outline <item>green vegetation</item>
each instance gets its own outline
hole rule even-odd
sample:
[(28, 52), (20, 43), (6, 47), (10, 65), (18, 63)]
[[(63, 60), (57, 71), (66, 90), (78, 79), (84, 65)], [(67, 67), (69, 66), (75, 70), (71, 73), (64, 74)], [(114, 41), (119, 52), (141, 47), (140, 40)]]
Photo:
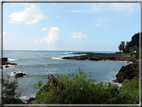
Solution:
[(80, 68), (77, 72), (67, 76), (66, 74), (62, 74), (57, 76), (57, 78), (54, 78), (54, 76), (48, 76), (48, 80), (46, 84), (43, 87), (41, 81), (40, 82), (33, 85), (33, 88), (38, 88), (40, 89), (36, 95), (36, 97), (35, 95), (36, 100), (31, 102), (33, 104), (134, 104), (138, 103), (139, 99), (139, 81), (135, 77), (132, 81), (126, 80), (122, 83), (122, 87), (119, 87), (118, 85), (110, 83), (105, 83), (101, 82), (97, 84), (94, 84), (95, 80), (96, 79), (92, 79), (86, 80), (87, 74), (83, 71)]
[(10, 82), (9, 79), (11, 77), (7, 77), (7, 80), (3, 79), (3, 85), (2, 83), (3, 87), (3, 91), (2, 95), (3, 93), (2, 99), (2, 103), (5, 104), (22, 104), (23, 103), (19, 98), (21, 94), (22, 93), (16, 93), (15, 91), (18, 86), (18, 84), (17, 79), (13, 81)]
[(120, 46), (119, 44), (118, 48), (120, 51), (120, 53), (117, 52), (117, 54), (120, 54), (122, 50), (122, 53), (125, 53), (126, 55), (126, 53), (131, 56), (133, 57), (137, 57), (138, 59), (139, 55), (139, 34), (141, 36), (142, 33), (136, 33), (138, 34), (134, 34), (131, 39), (132, 40), (128, 42), (127, 41), (125, 46), (125, 42), (126, 41), (121, 41)]

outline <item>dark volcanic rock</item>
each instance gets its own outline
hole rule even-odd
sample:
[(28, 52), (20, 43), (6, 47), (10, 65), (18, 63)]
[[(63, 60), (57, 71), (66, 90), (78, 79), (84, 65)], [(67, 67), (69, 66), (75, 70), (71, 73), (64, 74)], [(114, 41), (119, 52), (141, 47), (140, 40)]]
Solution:
[(23, 72), (19, 73), (13, 72), (15, 73), (15, 77), (22, 77), (27, 75), (29, 74), (21, 73)]
[(126, 79), (128, 78), (128, 75), (124, 72), (119, 72), (116, 76), (116, 80), (120, 83), (121, 83)]
[(98, 60), (102, 60), (102, 58), (95, 57), (91, 57), (90, 59), (89, 57), (89, 60), (98, 61)]
[(79, 56), (65, 57), (63, 59), (81, 60), (85, 60), (88, 59), (93, 61), (104, 60), (111, 60), (116, 61), (114, 60), (125, 61), (129, 61), (133, 63), (128, 65), (127, 66), (123, 66), (119, 71), (116, 76), (116, 81), (120, 82), (121, 84), (125, 79), (129, 79), (130, 80), (134, 78), (135, 77), (139, 77), (139, 62), (138, 58), (133, 57), (129, 57), (125, 55), (118, 54), (112, 53), (93, 53), (88, 52), (84, 53), (71, 53), (74, 54), (86, 54), (84, 55)]
[(2, 58), (2, 65), (9, 65), (7, 64), (12, 65), (18, 65), (16, 63), (12, 63), (8, 62), (8, 58)]
[(122, 66), (122, 67), (118, 73), (117, 72), (116, 78), (119, 83), (121, 83), (126, 79), (130, 79), (130, 80), (134, 78), (134, 77), (138, 77), (139, 76), (139, 72), (138, 71), (133, 64), (130, 64), (126, 66)]
[(117, 82), (117, 80), (112, 80), (113, 82)]
[(27, 104), (31, 104), (32, 101), (36, 100), (36, 99), (32, 97), (27, 100)]
[[(4, 58), (6, 57), (2, 58), (2, 62), (7, 62), (8, 60), (8, 58)], [(1, 61), (1, 57), (0, 59)]]
[(15, 63), (10, 63), (10, 65), (18, 65)]
[(6, 65), (5, 68), (9, 68), (10, 67)]

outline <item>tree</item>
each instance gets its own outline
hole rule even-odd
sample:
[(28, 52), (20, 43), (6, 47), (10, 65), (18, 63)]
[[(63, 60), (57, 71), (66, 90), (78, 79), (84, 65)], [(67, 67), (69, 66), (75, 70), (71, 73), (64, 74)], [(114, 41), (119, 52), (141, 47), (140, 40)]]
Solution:
[(118, 48), (119, 48), (119, 49), (121, 53), (121, 49), (124, 53), (125, 46), (125, 42), (123, 41), (121, 41), (121, 42)]
[(130, 50), (130, 42), (126, 42), (125, 51), (125, 53), (128, 53)]
[(133, 47), (138, 47), (139, 49), (139, 33), (135, 34), (134, 33), (134, 37), (133, 35), (130, 42), (130, 46), (132, 47), (135, 46)]
[(17, 90), (18, 84), (17, 79), (13, 81), (10, 82), (9, 78), (10, 78), (8, 75), (7, 80), (4, 79), (2, 80), (3, 84), (2, 83), (3, 87), (2, 96), (2, 104), (23, 104), (23, 103), (19, 98), (21, 94), (22, 93), (16, 93), (16, 88)]

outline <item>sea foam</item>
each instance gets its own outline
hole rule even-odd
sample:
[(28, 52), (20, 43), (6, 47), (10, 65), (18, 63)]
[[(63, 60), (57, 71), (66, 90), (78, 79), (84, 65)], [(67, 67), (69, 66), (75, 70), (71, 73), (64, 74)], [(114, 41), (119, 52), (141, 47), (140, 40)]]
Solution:
[(8, 59), (8, 61), (17, 61), (19, 59)]
[(60, 57), (50, 57), (53, 59), (62, 60), (62, 58)]

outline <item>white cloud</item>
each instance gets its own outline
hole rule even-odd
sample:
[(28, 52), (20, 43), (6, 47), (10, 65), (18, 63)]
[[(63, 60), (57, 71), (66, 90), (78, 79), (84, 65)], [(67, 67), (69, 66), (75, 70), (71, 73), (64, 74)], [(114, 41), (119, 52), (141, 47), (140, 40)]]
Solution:
[(110, 5), (110, 9), (113, 9), (117, 12), (123, 12), (121, 11), (127, 12), (123, 15), (126, 16), (130, 16), (135, 12), (138, 10), (139, 10), (139, 4), (135, 3), (111, 3)]
[(96, 24), (96, 26), (100, 26), (100, 24)]
[(58, 16), (54, 16), (59, 19), (62, 17), (60, 16), (56, 15)]
[(101, 24), (96, 24), (96, 26), (112, 26), (109, 24), (105, 24), (107, 25)]
[(54, 43), (55, 41), (60, 40), (60, 31), (58, 27), (51, 27), (48, 33), (47, 37), (42, 38), (38, 39), (35, 40), (34, 43), (40, 43), (44, 42), (50, 44)]
[(102, 17), (104, 18), (100, 18), (99, 21), (106, 21), (110, 19), (111, 18)]
[(91, 10), (92, 12), (96, 12), (97, 13), (102, 11), (103, 9), (104, 11), (105, 6), (104, 8), (105, 4), (103, 3), (98, 3), (100, 4), (96, 3), (94, 4), (93, 5), (93, 6)]
[[(137, 3), (93, 3), (90, 5), (90, 9), (85, 9), (85, 8), (81, 10), (72, 10), (68, 12), (86, 13), (95, 12), (96, 13), (103, 12), (110, 9), (111, 10), (115, 10), (117, 12), (127, 12), (123, 15), (126, 16), (130, 16), (131, 15), (138, 10), (139, 10), (139, 4)], [(112, 0), (115, 1), (117, 0)]]
[(73, 10), (69, 12), (79, 12), (79, 13), (83, 11), (80, 10)]
[(105, 6), (104, 8), (105, 4), (106, 3), (93, 3), (90, 5), (90, 9), (76, 10), (72, 10), (68, 12), (70, 12), (83, 13), (97, 12), (96, 13), (103, 11), (101, 10), (104, 10)]
[(69, 33), (74, 36), (71, 37), (73, 38), (82, 38), (87, 37), (87, 36), (80, 32), (76, 32), (74, 33)]
[[(36, 23), (44, 18), (44, 16), (45, 15), (41, 14), (41, 9), (34, 5), (35, 4), (30, 4), (30, 7), (25, 7), (24, 11), (20, 12), (15, 12), (9, 15), (9, 17), (11, 17), (10, 23), (11, 21), (11, 23), (16, 22), (24, 22), (24, 24), (31, 24)], [(27, 5), (26, 3), (25, 5)]]
[(41, 31), (45, 31), (49, 30), (45, 27), (41, 29)]

